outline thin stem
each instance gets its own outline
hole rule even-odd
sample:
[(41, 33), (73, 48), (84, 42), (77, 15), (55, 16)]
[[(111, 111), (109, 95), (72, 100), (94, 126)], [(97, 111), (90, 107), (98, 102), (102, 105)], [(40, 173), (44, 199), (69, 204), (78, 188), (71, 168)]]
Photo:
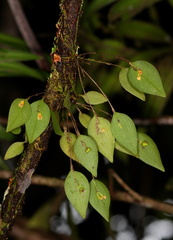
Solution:
[(113, 113), (115, 112), (115, 110), (112, 105), (108, 98), (101, 88), (100, 87), (88, 73), (83, 69), (82, 68), (82, 72), (86, 75), (87, 75), (87, 76), (97, 87), (103, 95), (107, 100), (110, 106)]
[[(79, 64), (76, 66), (78, 66), (78, 70), (79, 78), (83, 92), (84, 92), (85, 95), (86, 93), (82, 80), (81, 73), (81, 70), (83, 74), (84, 73), (82, 68), (81, 68)], [(92, 110), (94, 114), (95, 116), (96, 114), (96, 113), (92, 105), (89, 103), (90, 107)], [(88, 102), (89, 102), (89, 101), (88, 100)]]
[[(136, 192), (127, 185), (111, 168), (109, 171), (109, 187), (112, 200), (123, 201), (123, 202), (135, 204), (146, 208), (154, 209), (161, 212), (169, 214), (173, 214), (173, 204), (170, 204), (165, 202), (161, 202), (150, 198), (145, 196), (143, 196)], [(113, 183), (113, 179), (114, 179), (128, 192), (114, 190)]]
[(142, 200), (142, 197), (136, 192), (127, 185), (121, 177), (120, 179), (120, 177), (115, 171), (111, 170), (109, 171), (113, 178), (115, 178), (118, 183), (132, 196), (135, 200), (140, 201)]

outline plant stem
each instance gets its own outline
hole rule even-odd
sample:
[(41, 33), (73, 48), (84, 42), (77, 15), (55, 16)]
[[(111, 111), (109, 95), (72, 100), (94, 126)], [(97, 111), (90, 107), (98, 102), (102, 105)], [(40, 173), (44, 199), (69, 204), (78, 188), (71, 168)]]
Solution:
[[(75, 101), (75, 94), (74, 90), (75, 86), (77, 70), (77, 42), (78, 22), (81, 14), (82, 0), (61, 0), (60, 5), (60, 17), (58, 23), (56, 24), (57, 30), (56, 36), (54, 39), (53, 49), (51, 54), (52, 58), (51, 74), (48, 80), (44, 97), (43, 97), (45, 101), (53, 111), (59, 111), (65, 107), (68, 107), (71, 102)], [(52, 129), (50, 125), (32, 144), (28, 144), (15, 171), (14, 176), (11, 180), (8, 187), (7, 192), (1, 205), (0, 218), (0, 239), (4, 240), (8, 239), (8, 234), (17, 216), (21, 214), (26, 190), (31, 183), (31, 178), (43, 153), (47, 148)]]

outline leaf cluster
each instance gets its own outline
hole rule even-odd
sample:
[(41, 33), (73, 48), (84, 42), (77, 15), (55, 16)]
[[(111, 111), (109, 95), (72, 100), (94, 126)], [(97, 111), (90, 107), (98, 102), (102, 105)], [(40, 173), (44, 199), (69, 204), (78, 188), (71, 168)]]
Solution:
[[(68, 198), (72, 204), (81, 215), (82, 217), (86, 217), (87, 207), (89, 202), (108, 222), (109, 217), (110, 195), (108, 189), (103, 183), (96, 179), (98, 170), (99, 152), (113, 164), (114, 158), (114, 153), (115, 149), (138, 158), (144, 162), (164, 172), (164, 170), (158, 149), (153, 140), (146, 134), (138, 132), (132, 119), (124, 113), (116, 112), (112, 106), (104, 92), (88, 91), (83, 94), (78, 96), (86, 102), (85, 108), (89, 108), (93, 112), (93, 117), (79, 110), (79, 121), (83, 127), (87, 129), (87, 134), (81, 134), (75, 126), (76, 135), (65, 128), (63, 132), (60, 126), (60, 118), (58, 112), (52, 112), (44, 101), (44, 99), (38, 100), (30, 104), (28, 99), (18, 98), (14, 100), (10, 107), (7, 128), (7, 132), (11, 132), (15, 134), (19, 134), (23, 125), (25, 126), (25, 141), (13, 143), (8, 149), (4, 158), (7, 159), (20, 155), (24, 149), (24, 145), (27, 141), (30, 145), (43, 133), (51, 121), (56, 134), (60, 136), (60, 146), (62, 150), (71, 160), (71, 169), (65, 181), (65, 191)], [(128, 68), (122, 68), (119, 75), (120, 82), (125, 89), (140, 99), (145, 100), (145, 94), (151, 94), (165, 97), (165, 93), (161, 81), (160, 76), (154, 66), (145, 61), (137, 61), (130, 63)], [(94, 109), (95, 105), (107, 103), (112, 107), (113, 114), (109, 120), (103, 117), (98, 116)], [(72, 160), (76, 161), (91, 173), (92, 179), (90, 183), (83, 174), (74, 170)], [(68, 115), (71, 116), (70, 109), (67, 107)], [(78, 101), (75, 105), (77, 108)]]

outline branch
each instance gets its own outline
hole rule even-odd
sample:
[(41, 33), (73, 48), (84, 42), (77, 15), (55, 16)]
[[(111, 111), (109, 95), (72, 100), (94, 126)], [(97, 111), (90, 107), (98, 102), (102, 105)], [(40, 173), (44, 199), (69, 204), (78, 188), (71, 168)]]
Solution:
[[(109, 171), (109, 188), (112, 200), (115, 200), (130, 203), (139, 205), (148, 208), (154, 209), (165, 213), (172, 214), (173, 212), (173, 205), (171, 204), (160, 202), (148, 197), (140, 195), (140, 194), (136, 192), (132, 189), (120, 178), (118, 174), (111, 169)], [(55, 178), (46, 177), (38, 175), (36, 175), (32, 177), (32, 184), (45, 185), (45, 186), (54, 187), (63, 187), (64, 185), (64, 180), (59, 179)], [(114, 179), (126, 190), (126, 192), (122, 191), (115, 191), (113, 186), (114, 184), (113, 178)], [(0, 178), (9, 179), (12, 175), (13, 174), (9, 171), (0, 171)]]
[(156, 118), (140, 119), (134, 119), (135, 124), (138, 125), (144, 126), (153, 125), (173, 125), (173, 116), (162, 116), (164, 117)]
[[(40, 175), (34, 175), (31, 180), (31, 183), (37, 185), (42, 185), (50, 187), (63, 187), (64, 185), (64, 180), (56, 178), (42, 176)], [(0, 170), (0, 179), (10, 179), (12, 176), (13, 175), (11, 171), (5, 170)]]
[[(117, 173), (115, 173), (111, 168), (109, 171), (109, 188), (112, 199), (112, 200), (116, 200), (134, 204), (145, 207), (146, 208), (154, 209), (168, 214), (173, 214), (173, 204), (166, 203), (155, 200), (141, 195), (137, 193), (133, 190), (119, 177)], [(126, 192), (114, 190), (113, 183), (113, 179), (115, 179), (126, 191)]]

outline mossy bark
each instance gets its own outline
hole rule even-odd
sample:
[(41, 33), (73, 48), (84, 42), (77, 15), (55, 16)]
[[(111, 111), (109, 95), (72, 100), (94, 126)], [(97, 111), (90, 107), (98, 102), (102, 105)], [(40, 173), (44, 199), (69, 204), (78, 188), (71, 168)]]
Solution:
[[(74, 90), (76, 81), (77, 69), (77, 40), (78, 24), (82, 6), (82, 0), (61, 0), (60, 5), (60, 17), (56, 26), (57, 30), (51, 54), (52, 58), (52, 63), (50, 76), (48, 80), (44, 97), (44, 101), (48, 104), (51, 110), (56, 111), (61, 111), (64, 107), (68, 107), (68, 105), (75, 101), (75, 92)], [(10, 180), (7, 192), (1, 205), (0, 218), (0, 239), (3, 240), (8, 239), (8, 234), (14, 222), (16, 217), (22, 213), (22, 209), (24, 202), (25, 192), (31, 182), (32, 175), (34, 172), (43, 153), (47, 148), (52, 131), (51, 125), (49, 125), (47, 129), (31, 144), (27, 145), (25, 150), (14, 173), (14, 177)]]

